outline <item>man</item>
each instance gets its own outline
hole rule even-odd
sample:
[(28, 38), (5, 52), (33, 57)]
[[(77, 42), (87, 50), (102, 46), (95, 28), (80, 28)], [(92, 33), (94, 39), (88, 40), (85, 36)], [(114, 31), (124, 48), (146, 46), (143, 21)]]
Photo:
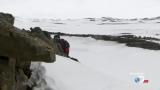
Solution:
[(69, 57), (69, 50), (70, 46), (68, 42), (65, 40), (60, 38), (60, 34), (59, 36), (58, 34), (54, 36), (54, 40), (59, 44), (57, 44), (60, 51), (62, 50), (63, 53), (68, 57)]

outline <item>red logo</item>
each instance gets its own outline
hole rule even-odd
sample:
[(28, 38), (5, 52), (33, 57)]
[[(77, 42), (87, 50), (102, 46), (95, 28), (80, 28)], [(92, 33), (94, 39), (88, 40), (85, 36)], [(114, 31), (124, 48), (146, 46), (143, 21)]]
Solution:
[(144, 80), (143, 83), (145, 84), (149, 83), (149, 80)]

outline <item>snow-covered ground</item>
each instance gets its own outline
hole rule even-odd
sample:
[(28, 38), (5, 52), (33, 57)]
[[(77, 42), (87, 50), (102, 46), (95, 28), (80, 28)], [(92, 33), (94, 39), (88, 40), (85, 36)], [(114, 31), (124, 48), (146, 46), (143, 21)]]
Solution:
[[(66, 58), (61, 57), (57, 55), (57, 60), (56, 62), (52, 64), (48, 63), (49, 64), (43, 63), (43, 64), (46, 68), (48, 72), (47, 71), (47, 76), (52, 77), (56, 81), (54, 82), (58, 81), (57, 84), (62, 88), (64, 84), (65, 85), (65, 90), (157, 90), (159, 89), (160, 78), (159, 76), (160, 74), (158, 70), (160, 62), (159, 60), (160, 56), (159, 57), (160, 51), (144, 50), (145, 49), (126, 47), (126, 46), (122, 44), (118, 44), (113, 42), (109, 42), (99, 41), (89, 38), (88, 38), (63, 37), (66, 39), (71, 43), (71, 53), (70, 55), (78, 58), (81, 63), (77, 63)], [(135, 85), (132, 81), (132, 74), (134, 73), (142, 73), (145, 79), (149, 80), (148, 84)], [(64, 90), (64, 88), (63, 89), (59, 90)]]
[[(61, 37), (69, 41), (71, 46), (70, 55), (71, 56), (78, 58), (81, 63), (78, 63), (66, 58), (57, 55), (57, 61), (54, 63), (41, 63), (46, 69), (46, 78), (49, 86), (53, 88), (53, 90), (160, 90), (159, 82), (160, 84), (160, 74), (158, 70), (160, 68), (159, 63), (160, 65), (160, 51), (148, 50), (139, 48), (129, 47), (125, 46), (124, 44), (120, 44), (115, 42), (108, 42), (99, 40), (95, 40), (91, 38), (69, 37)], [(15, 26), (22, 28), (28, 29), (32, 27), (38, 26), (45, 30), (49, 31), (58, 32), (74, 33), (87, 34), (107, 34), (116, 35), (122, 33), (131, 33), (135, 35), (150, 36), (160, 38), (159, 33), (160, 35), (160, 24), (152, 22), (148, 23), (141, 23), (119, 24), (111, 24), (97, 25), (103, 22), (99, 21), (93, 22), (82, 19), (78, 20), (53, 20), (25, 19), (17, 18), (15, 24)], [(146, 84), (135, 85), (132, 80), (133, 74), (137, 74), (135, 73), (141, 74), (145, 79), (150, 81)]]

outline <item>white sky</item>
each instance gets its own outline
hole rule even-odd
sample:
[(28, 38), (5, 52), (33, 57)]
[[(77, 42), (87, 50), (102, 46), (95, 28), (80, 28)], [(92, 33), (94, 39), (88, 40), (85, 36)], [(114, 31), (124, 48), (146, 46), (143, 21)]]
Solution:
[(2, 12), (6, 12), (14, 14), (14, 16), (26, 17), (31, 18), (75, 18), (97, 17), (104, 17), (102, 16), (108, 17), (127, 18), (134, 18), (139, 17), (137, 18), (145, 17), (149, 17), (160, 16), (160, 0), (0, 0), (0, 11)]

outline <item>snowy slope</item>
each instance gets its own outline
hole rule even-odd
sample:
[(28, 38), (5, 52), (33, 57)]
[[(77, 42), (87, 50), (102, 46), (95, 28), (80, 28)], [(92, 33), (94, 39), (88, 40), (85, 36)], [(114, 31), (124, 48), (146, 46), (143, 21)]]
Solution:
[[(122, 88), (122, 84), (110, 77), (105, 77), (107, 76), (100, 73), (102, 72), (99, 72), (82, 64), (80, 64), (70, 61), (69, 60), (62, 57), (57, 56), (58, 60), (56, 63), (52, 64), (43, 64), (46, 68), (48, 72), (47, 71), (47, 76), (53, 78), (58, 86), (60, 86), (57, 88), (61, 88), (58, 90), (116, 90), (120, 88)], [(56, 82), (57, 81), (59, 82)]]
[[(47, 81), (49, 85), (54, 90), (158, 90), (160, 87), (159, 85), (160, 81), (160, 74), (158, 70), (160, 62), (159, 60), (160, 56), (160, 51), (149, 50), (137, 48), (129, 47), (125, 46), (125, 45), (113, 42), (100, 41), (89, 38), (65, 37), (62, 38), (69, 40), (71, 47), (70, 55), (74, 57), (78, 58), (81, 63), (77, 63), (61, 56), (57, 56), (57, 61), (54, 63), (43, 63), (43, 66), (45, 66), (46, 70)], [(135, 22), (127, 21), (126, 20), (121, 22), (126, 23), (130, 24), (110, 24), (98, 25), (103, 22), (99, 19), (94, 22), (85, 19), (71, 20), (57, 20), (45, 19), (41, 20), (37, 19), (30, 19), (16, 18), (15, 26), (22, 28), (28, 29), (31, 27), (39, 26), (43, 29), (48, 31), (59, 32), (73, 33), (86, 34), (107, 34), (115, 35), (123, 33), (131, 33), (135, 35), (150, 36), (160, 38), (160, 27), (159, 23), (154, 23), (160, 20), (143, 21), (146, 23)], [(142, 73), (145, 79), (149, 80), (149, 84), (134, 85), (132, 81), (132, 73)], [(107, 22), (109, 21), (104, 21)]]
[[(66, 39), (71, 43), (71, 56), (77, 57), (80, 61), (81, 62), (80, 64), (75, 62), (73, 62), (68, 59), (58, 56), (57, 55), (57, 59), (56, 63), (50, 64), (45, 64), (47, 63), (42, 64), (46, 67), (47, 71), (47, 76), (52, 77), (56, 80), (58, 78), (61, 82), (66, 86), (65, 90), (156, 90), (159, 88), (160, 78), (159, 76), (160, 74), (157, 70), (160, 66), (159, 65), (160, 61), (159, 60), (160, 56), (159, 55), (160, 51), (144, 50), (145, 49), (133, 48), (127, 47), (122, 44), (118, 44), (113, 42), (109, 42), (97, 41), (93, 39), (89, 38), (87, 38), (63, 37)], [(147, 84), (142, 85), (138, 86), (133, 84), (131, 78), (131, 74), (134, 73), (143, 73), (145, 78), (151, 81)]]

